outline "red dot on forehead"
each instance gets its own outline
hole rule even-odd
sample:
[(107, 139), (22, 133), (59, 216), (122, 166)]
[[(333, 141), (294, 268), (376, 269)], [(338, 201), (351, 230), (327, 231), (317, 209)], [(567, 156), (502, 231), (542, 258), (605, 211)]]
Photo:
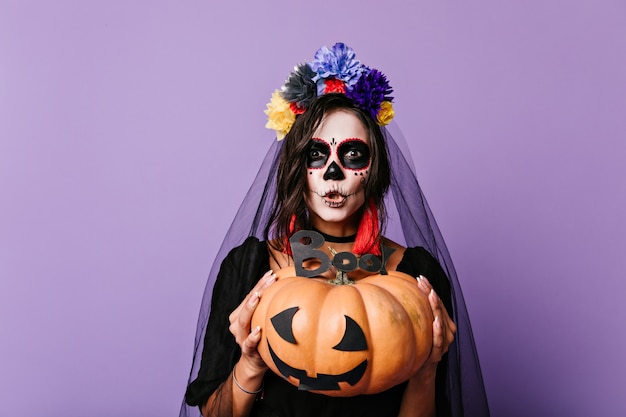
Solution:
[(317, 137), (312, 137), (312, 139), (310, 140), (324, 142), (332, 146), (338, 145), (349, 141), (359, 141), (364, 143), (368, 145), (369, 146), (368, 142), (364, 139), (357, 137), (348, 137), (343, 139), (339, 141), (335, 138), (334, 137), (329, 140), (323, 138)]

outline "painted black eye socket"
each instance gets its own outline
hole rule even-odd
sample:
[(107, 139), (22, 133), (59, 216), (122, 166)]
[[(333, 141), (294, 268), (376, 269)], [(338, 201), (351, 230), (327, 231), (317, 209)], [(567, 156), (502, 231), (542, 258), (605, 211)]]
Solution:
[(367, 342), (364, 334), (360, 326), (353, 319), (348, 316), (344, 316), (346, 320), (346, 329), (341, 341), (337, 345), (333, 347), (333, 349), (343, 351), (357, 351), (368, 350)]
[(339, 145), (338, 152), (341, 164), (346, 168), (351, 169), (362, 169), (367, 167), (370, 162), (370, 148), (363, 140), (348, 140)]
[(330, 148), (328, 144), (322, 141), (317, 140), (313, 140), (308, 151), (307, 156), (307, 166), (310, 168), (321, 168), (325, 166), (328, 159), (330, 155)]

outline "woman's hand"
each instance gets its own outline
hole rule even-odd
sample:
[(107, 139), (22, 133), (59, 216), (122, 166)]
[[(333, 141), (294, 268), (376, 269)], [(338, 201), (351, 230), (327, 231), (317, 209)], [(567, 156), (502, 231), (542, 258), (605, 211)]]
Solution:
[(270, 286), (276, 280), (276, 275), (270, 270), (262, 277), (238, 307), (230, 314), (229, 319), (230, 324), (229, 328), (241, 350), (242, 353), (240, 361), (241, 366), (237, 368), (239, 373), (249, 372), (251, 376), (255, 374), (262, 374), (268, 369), (257, 350), (257, 346), (260, 340), (262, 330), (258, 327), (254, 329), (250, 328), (251, 319), (264, 289)]
[(437, 366), (453, 341), (456, 330), (456, 326), (449, 316), (443, 303), (424, 276), (417, 277), (419, 289), (427, 296), (434, 316), (433, 325), (433, 344), (431, 352), (426, 362), (409, 381), (403, 397), (399, 417), (432, 417), (436, 415), (435, 400), (435, 383)]
[[(209, 398), (201, 409), (202, 416), (222, 416), (241, 417), (249, 415), (255, 400), (256, 394), (260, 389), (267, 367), (258, 352), (257, 348), (261, 335), (261, 328), (250, 329), (252, 316), (257, 306), (262, 292), (275, 281), (276, 275), (270, 270), (264, 275), (236, 309), (229, 316), (229, 328), (241, 350), (241, 357), (234, 367), (230, 378), (225, 381)], [(228, 395), (221, 395), (224, 389), (228, 390)]]
[(427, 278), (422, 275), (417, 278), (419, 287), (428, 297), (434, 318), (433, 325), (433, 346), (429, 357), (425, 365), (431, 364), (436, 366), (443, 356), (448, 350), (449, 346), (453, 341), (457, 329), (455, 324), (450, 317), (443, 303), (432, 287)]

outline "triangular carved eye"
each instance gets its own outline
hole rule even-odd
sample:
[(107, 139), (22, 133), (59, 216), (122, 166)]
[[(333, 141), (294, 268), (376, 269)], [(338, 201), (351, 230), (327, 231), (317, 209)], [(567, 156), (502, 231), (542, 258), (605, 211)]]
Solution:
[(285, 310), (277, 314), (270, 319), (276, 331), (281, 338), (288, 342), (293, 344), (297, 344), (292, 329), (292, 324), (293, 318), (295, 314), (300, 308), (296, 306)]
[(343, 351), (358, 351), (367, 350), (367, 344), (365, 336), (362, 330), (358, 324), (354, 320), (347, 316), (344, 316), (346, 320), (346, 329), (342, 339), (333, 349)]

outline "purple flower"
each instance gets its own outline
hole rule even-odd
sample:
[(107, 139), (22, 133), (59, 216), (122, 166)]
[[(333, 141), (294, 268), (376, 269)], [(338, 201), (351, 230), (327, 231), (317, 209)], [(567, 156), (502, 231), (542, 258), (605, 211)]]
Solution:
[(354, 101), (357, 106), (364, 110), (369, 112), (372, 117), (376, 120), (377, 114), (383, 101), (392, 101), (393, 97), (389, 96), (393, 91), (385, 75), (381, 72), (375, 69), (370, 70), (366, 68), (363, 74), (346, 94), (349, 97)]
[(298, 108), (308, 108), (311, 102), (316, 96), (316, 85), (313, 79), (315, 72), (306, 64), (299, 64), (289, 76), (281, 90), (280, 94), (284, 99), (290, 103), (295, 103)]
[(364, 69), (364, 66), (359, 61), (355, 59), (355, 52), (349, 47), (342, 43), (336, 43), (332, 48), (322, 47), (315, 53), (314, 60), (309, 64), (312, 70), (317, 74), (312, 80), (317, 82), (318, 90), (318, 94), (322, 94), (324, 90), (324, 80), (330, 78), (335, 78), (344, 82), (349, 88), (356, 83)]

